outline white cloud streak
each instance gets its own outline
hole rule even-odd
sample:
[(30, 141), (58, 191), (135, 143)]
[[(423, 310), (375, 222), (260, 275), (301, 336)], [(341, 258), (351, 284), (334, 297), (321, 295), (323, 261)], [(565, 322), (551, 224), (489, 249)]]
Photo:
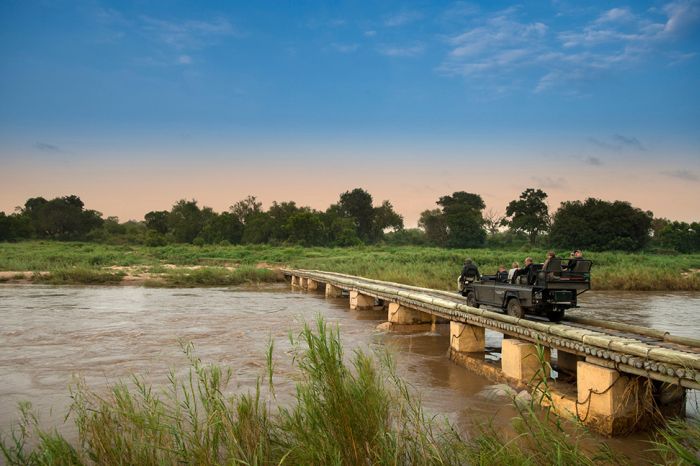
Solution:
[(385, 19), (384, 24), (387, 27), (398, 27), (403, 26), (416, 21), (422, 19), (423, 15), (417, 11), (403, 11), (389, 16)]
[(425, 50), (425, 44), (414, 44), (412, 45), (403, 46), (401, 45), (384, 45), (378, 48), (378, 52), (383, 55), (393, 57), (413, 57), (417, 56), (422, 55)]
[(482, 81), (500, 90), (509, 82), (520, 82), (522, 75), (529, 73), (531, 92), (540, 93), (556, 89), (571, 91), (604, 74), (634, 66), (653, 56), (664, 58), (671, 64), (694, 58), (695, 51), (674, 52), (669, 50), (669, 44), (700, 22), (700, 0), (679, 0), (667, 4), (656, 12), (646, 11), (639, 15), (629, 8), (613, 8), (602, 12), (579, 27), (555, 30), (544, 21), (533, 20), (522, 21), (520, 8), (513, 7), (487, 15), (479, 16), (470, 27), (445, 39), (449, 48), (447, 54), (437, 69), (442, 75), (463, 77), (473, 82)]

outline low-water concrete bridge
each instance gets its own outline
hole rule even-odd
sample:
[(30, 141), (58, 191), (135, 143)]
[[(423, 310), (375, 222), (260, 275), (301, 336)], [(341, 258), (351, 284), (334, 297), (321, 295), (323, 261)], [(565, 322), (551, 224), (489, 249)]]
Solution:
[[(493, 380), (541, 388), (543, 359), (557, 370), (559, 377), (547, 384), (550, 395), (544, 399), (559, 413), (576, 417), (601, 433), (615, 435), (646, 427), (659, 416), (678, 416), (684, 414), (686, 389), (700, 389), (700, 340), (670, 335), (666, 332), (623, 324), (569, 317), (564, 322), (554, 323), (528, 318), (520, 319), (497, 312), (469, 307), (459, 294), (335, 273), (311, 270), (285, 269), (283, 274), (290, 278), (292, 287), (312, 291), (325, 292), (325, 296), (335, 298), (348, 295), (350, 308), (355, 310), (386, 308), (389, 322), (385, 325), (390, 331), (407, 332), (425, 331), (449, 324), (450, 356), (452, 360)], [(486, 329), (502, 333), (504, 337), (499, 368), (485, 357), (485, 333)], [(556, 360), (552, 358), (552, 349), (556, 351)]]

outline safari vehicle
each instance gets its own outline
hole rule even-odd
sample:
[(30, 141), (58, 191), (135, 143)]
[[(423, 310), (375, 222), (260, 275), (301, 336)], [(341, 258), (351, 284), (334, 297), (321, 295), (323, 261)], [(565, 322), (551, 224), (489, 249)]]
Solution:
[(551, 321), (558, 322), (563, 318), (566, 309), (577, 307), (577, 296), (590, 289), (590, 270), (593, 263), (589, 260), (578, 260), (571, 270), (562, 270), (561, 260), (556, 258), (549, 261), (545, 270), (542, 264), (533, 264), (529, 274), (519, 276), (511, 283), (497, 280), (497, 276), (482, 276), (481, 280), (464, 283), (459, 292), (466, 297), (467, 305), (477, 308), (484, 305), (496, 307), (515, 317), (522, 318), (525, 314), (544, 315)]

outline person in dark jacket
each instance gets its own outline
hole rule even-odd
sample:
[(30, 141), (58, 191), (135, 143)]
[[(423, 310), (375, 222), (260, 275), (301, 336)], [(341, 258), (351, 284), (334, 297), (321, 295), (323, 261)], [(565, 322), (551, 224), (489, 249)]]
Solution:
[(571, 271), (573, 271), (576, 266), (576, 263), (580, 260), (584, 260), (584, 258), (581, 250), (577, 249), (572, 254), (566, 266), (566, 270)]
[(500, 265), (496, 274), (496, 281), (506, 283), (508, 282), (508, 271), (504, 265)]
[(529, 277), (532, 267), (533, 261), (531, 257), (527, 257), (524, 263), (524, 267), (516, 270), (513, 275), (513, 283), (517, 283), (517, 281), (518, 277), (523, 276), (527, 276)]
[(466, 259), (460, 276), (460, 280), (464, 282), (470, 282), (481, 279), (481, 276), (478, 270), (478, 267), (473, 263), (471, 259)]

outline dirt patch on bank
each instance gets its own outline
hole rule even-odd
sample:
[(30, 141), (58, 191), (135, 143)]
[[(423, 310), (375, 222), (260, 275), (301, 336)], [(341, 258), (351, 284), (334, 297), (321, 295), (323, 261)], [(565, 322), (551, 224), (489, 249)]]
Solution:
[(50, 273), (47, 271), (40, 271), (36, 272), (30, 271), (0, 271), (0, 283), (17, 284), (27, 284), (32, 283), (32, 280), (35, 275), (40, 275), (45, 276)]

